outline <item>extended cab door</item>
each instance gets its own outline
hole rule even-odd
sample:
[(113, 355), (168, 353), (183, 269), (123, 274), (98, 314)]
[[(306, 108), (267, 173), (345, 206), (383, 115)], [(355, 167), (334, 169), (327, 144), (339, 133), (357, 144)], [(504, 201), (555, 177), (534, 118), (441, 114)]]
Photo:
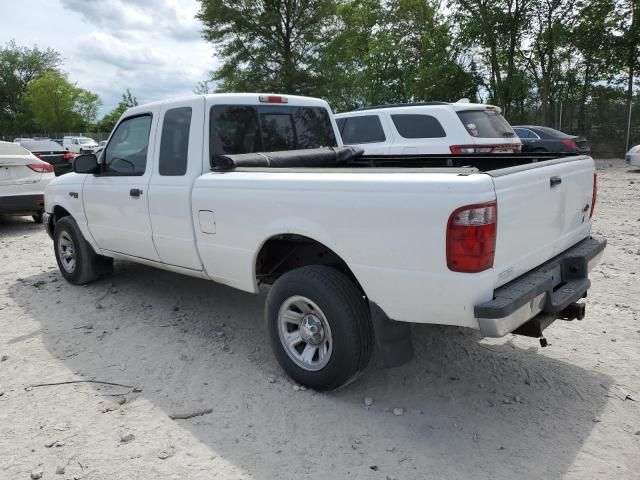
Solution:
[(154, 171), (149, 188), (149, 205), (154, 243), (161, 261), (168, 264), (196, 270), (203, 270), (197, 251), (193, 222), (191, 202), (192, 189), (196, 178), (202, 174), (204, 135), (204, 97), (198, 96), (187, 100), (173, 102), (164, 105), (159, 117), (160, 120), (155, 148), (157, 161), (153, 167)]
[(153, 170), (154, 138), (160, 106), (151, 106), (125, 117), (115, 129), (101, 157), (101, 170), (99, 174), (88, 176), (83, 188), (84, 207), (89, 229), (98, 246), (102, 249), (151, 260), (160, 260), (153, 244), (148, 203), (148, 186)]

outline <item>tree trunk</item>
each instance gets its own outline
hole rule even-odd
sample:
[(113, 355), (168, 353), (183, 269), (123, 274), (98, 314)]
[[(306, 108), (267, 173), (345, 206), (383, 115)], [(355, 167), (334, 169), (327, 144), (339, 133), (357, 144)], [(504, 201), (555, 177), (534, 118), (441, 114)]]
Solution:
[(582, 89), (579, 109), (578, 124), (578, 129), (580, 134), (586, 135), (586, 103), (590, 87), (591, 59), (589, 55), (585, 60), (586, 65), (585, 68), (584, 81)]

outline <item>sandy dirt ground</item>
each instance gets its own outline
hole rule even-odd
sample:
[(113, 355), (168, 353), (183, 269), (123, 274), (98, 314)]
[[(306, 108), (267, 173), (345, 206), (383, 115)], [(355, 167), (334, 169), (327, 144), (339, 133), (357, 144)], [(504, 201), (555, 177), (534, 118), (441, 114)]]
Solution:
[[(114, 275), (82, 288), (67, 284), (58, 272), (49, 237), (27, 217), (0, 220), (0, 480), (37, 478), (52, 479), (343, 479), (541, 479), (640, 478), (640, 180), (640, 171), (633, 171), (618, 161), (599, 161), (600, 190), (594, 232), (609, 237), (606, 257), (594, 272), (585, 321), (557, 322), (545, 332), (551, 346), (542, 349), (536, 340), (511, 336), (495, 340), (482, 339), (470, 329), (420, 325), (413, 330), (417, 360), (395, 370), (384, 370), (377, 357), (363, 378), (338, 393), (321, 394), (299, 388), (283, 375), (270, 352), (263, 317), (263, 299), (208, 282), (117, 261)], [(93, 380), (118, 383), (126, 387), (86, 383), (33, 387), (28, 385), (79, 380)], [(191, 419), (171, 419), (171, 415), (204, 411), (211, 412)]]

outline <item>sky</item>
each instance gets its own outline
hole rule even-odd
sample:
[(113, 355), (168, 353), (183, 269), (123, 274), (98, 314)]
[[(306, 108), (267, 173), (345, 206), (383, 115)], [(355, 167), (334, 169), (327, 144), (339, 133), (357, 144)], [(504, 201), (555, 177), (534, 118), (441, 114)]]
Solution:
[(212, 46), (201, 38), (202, 24), (194, 18), (199, 8), (198, 0), (0, 0), (0, 45), (13, 39), (22, 46), (45, 48), (50, 47), (58, 51), (63, 57), (62, 69), (67, 72), (70, 81), (99, 95), (102, 101), (99, 117), (114, 109), (123, 93), (128, 87), (140, 103), (191, 94), (197, 83), (208, 78), (208, 72), (217, 67)]

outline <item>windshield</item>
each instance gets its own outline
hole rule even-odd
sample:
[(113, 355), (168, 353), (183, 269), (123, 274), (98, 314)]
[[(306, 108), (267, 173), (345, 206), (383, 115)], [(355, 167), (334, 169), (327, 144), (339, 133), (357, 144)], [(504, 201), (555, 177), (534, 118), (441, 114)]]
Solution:
[(504, 118), (501, 114), (495, 111), (487, 110), (468, 110), (456, 112), (470, 135), (474, 137), (483, 138), (514, 138), (516, 135), (509, 123)]
[(42, 141), (27, 141), (21, 142), (21, 145), (28, 150), (33, 152), (54, 151), (63, 151), (63, 148), (57, 143), (53, 141), (47, 140)]
[(88, 138), (84, 137), (79, 139), (80, 144), (86, 145), (87, 144), (96, 144), (95, 140)]

